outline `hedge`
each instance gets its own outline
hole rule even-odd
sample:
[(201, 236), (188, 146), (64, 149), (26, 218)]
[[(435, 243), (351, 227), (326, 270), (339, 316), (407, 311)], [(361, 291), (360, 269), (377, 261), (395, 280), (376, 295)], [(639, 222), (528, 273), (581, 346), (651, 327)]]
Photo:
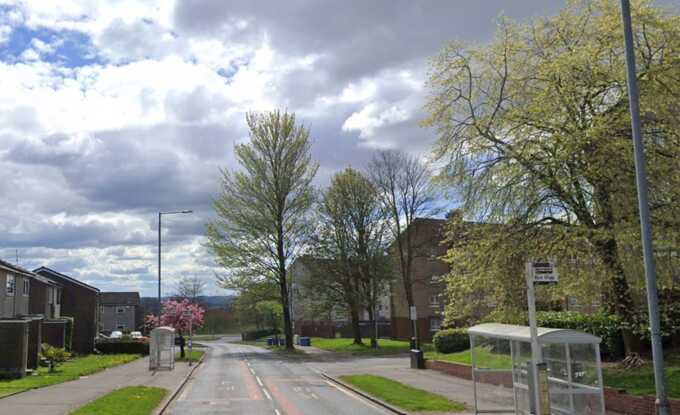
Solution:
[(103, 354), (136, 354), (149, 355), (149, 343), (141, 341), (128, 341), (108, 340), (106, 341), (101, 341), (96, 344), (96, 349)]
[(469, 349), (470, 344), (467, 329), (461, 328), (454, 329), (446, 329), (438, 331), (433, 338), (433, 343), (437, 352), (446, 354), (449, 353), (453, 353), (463, 351)]
[(569, 311), (561, 312), (537, 312), (537, 322), (539, 326), (544, 327), (570, 329), (582, 331), (599, 337), (603, 340), (600, 346), (602, 356), (607, 359), (616, 359), (624, 356), (623, 338), (621, 329), (622, 325), (616, 316), (603, 313), (589, 314), (585, 314)]
[(244, 341), (253, 341), (263, 337), (280, 334), (280, 330), (266, 329), (261, 329), (257, 330), (246, 331), (241, 333), (242, 339)]

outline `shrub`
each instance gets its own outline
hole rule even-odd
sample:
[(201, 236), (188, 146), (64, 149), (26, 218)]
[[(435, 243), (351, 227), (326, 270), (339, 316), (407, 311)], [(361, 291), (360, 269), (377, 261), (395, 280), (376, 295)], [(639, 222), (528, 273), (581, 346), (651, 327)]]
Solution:
[(264, 329), (255, 330), (247, 331), (241, 333), (242, 341), (253, 341), (263, 337), (280, 334), (280, 330)]
[(49, 368), (49, 372), (54, 372), (55, 367), (66, 360), (70, 357), (70, 353), (66, 352), (64, 348), (58, 348), (50, 345), (44, 342), (41, 346), (41, 355), (48, 363)]
[(584, 314), (576, 312), (566, 311), (562, 312), (541, 312), (537, 313), (537, 322), (539, 326), (544, 327), (570, 329), (582, 331), (602, 338), (601, 349), (601, 353), (603, 357), (609, 360), (623, 357), (624, 353), (622, 333), (621, 329), (622, 325), (619, 319), (614, 315), (604, 313), (588, 314)]
[(469, 349), (470, 344), (467, 329), (458, 328), (456, 329), (446, 329), (438, 331), (433, 338), (433, 343), (437, 352), (446, 354), (447, 353), (451, 353), (458, 352)]
[(99, 341), (96, 345), (96, 349), (103, 354), (134, 354), (149, 355), (149, 343), (144, 341), (134, 341), (112, 340), (107, 340), (103, 341)]

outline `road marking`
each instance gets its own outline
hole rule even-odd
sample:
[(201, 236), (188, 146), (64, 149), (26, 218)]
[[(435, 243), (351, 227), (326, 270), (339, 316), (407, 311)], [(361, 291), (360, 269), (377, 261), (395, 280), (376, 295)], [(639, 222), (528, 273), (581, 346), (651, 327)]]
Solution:
[(256, 376), (256, 380), (261, 387), (263, 387), (264, 386), (261, 380), (258, 376)]
[(366, 399), (358, 395), (357, 395), (350, 391), (328, 380), (324, 381), (329, 385), (351, 397), (356, 400), (364, 404), (377, 410), (382, 413), (389, 413), (385, 409), (378, 406)]
[(311, 393), (312, 398), (315, 399), (319, 399), (319, 398), (315, 393)]
[(276, 415), (281, 415), (279, 410), (277, 409), (274, 410), (274, 411)]
[(254, 375), (255, 375), (255, 371), (251, 368), (249, 368), (250, 372)]
[(272, 400), (272, 398), (270, 394), (269, 393), (266, 388), (262, 388), (263, 391), (268, 400)]

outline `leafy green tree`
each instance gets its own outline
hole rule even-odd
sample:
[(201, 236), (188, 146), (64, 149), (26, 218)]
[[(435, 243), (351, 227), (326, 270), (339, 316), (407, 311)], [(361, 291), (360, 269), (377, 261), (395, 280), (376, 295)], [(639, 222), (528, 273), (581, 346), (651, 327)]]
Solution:
[[(639, 245), (637, 208), (620, 10), (616, 1), (596, 0), (587, 2), (571, 1), (559, 15), (522, 24), (502, 20), (496, 38), (489, 45), (475, 46), (453, 41), (432, 61), (427, 109), (430, 115), (425, 125), (436, 129), (439, 136), (433, 155), (443, 166), (440, 179), (458, 189), (466, 214), (473, 219), (506, 224), (509, 228), (491, 237), (499, 239), (511, 234), (515, 240), (525, 241), (539, 229), (545, 229), (542, 254), (557, 255), (563, 246), (586, 245), (606, 277), (601, 285), (607, 307), (625, 323), (632, 324), (638, 309), (629, 281), (640, 279), (640, 275), (626, 275), (623, 250)], [(678, 218), (680, 141), (677, 104), (680, 93), (680, 17), (640, 0), (633, 7), (641, 105), (646, 135), (644, 143), (647, 154), (652, 216), (655, 226), (678, 231)], [(505, 243), (511, 256), (523, 254)], [(626, 336), (629, 351), (631, 336)]]
[[(389, 237), (389, 230), (381, 208), (378, 192), (370, 180), (360, 172), (351, 168), (347, 168), (333, 176), (329, 187), (324, 193), (319, 204), (320, 224), (312, 253), (315, 260), (310, 262), (313, 277), (308, 280), (308, 287), (319, 296), (331, 299), (346, 306), (351, 320), (355, 344), (362, 344), (362, 340), (359, 322), (361, 312), (366, 308), (370, 320), (374, 322), (376, 305), (381, 291), (391, 275), (389, 258), (385, 255)], [(371, 345), (377, 348), (377, 340), (372, 333)]]
[(58, 348), (50, 345), (44, 342), (41, 346), (41, 355), (48, 363), (50, 373), (54, 372), (56, 367), (60, 364), (64, 362), (70, 357), (70, 353), (66, 352), (64, 348)]
[(235, 154), (240, 166), (239, 170), (223, 171), (221, 192), (214, 202), (217, 218), (207, 226), (208, 246), (216, 256), (217, 262), (228, 270), (227, 274), (219, 279), (223, 287), (242, 290), (265, 281), (276, 283), (279, 290), (279, 300), (283, 308), (284, 326), (287, 348), (292, 349), (293, 343), (286, 267), (300, 250), (310, 230), (310, 219), (309, 211), (314, 199), (314, 191), (311, 184), (319, 165), (311, 160), (309, 132), (303, 125), (296, 123), (295, 115), (285, 112), (275, 111), (266, 113), (248, 113), (246, 118), (250, 133), (250, 142), (235, 145)]

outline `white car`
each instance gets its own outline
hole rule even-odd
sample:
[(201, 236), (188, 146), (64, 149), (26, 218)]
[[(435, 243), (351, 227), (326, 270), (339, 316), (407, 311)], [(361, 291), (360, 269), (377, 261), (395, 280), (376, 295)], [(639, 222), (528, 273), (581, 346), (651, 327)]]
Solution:
[(117, 339), (122, 338), (123, 334), (121, 331), (112, 331), (110, 336), (108, 337), (112, 339)]
[(141, 339), (143, 336), (141, 332), (139, 331), (132, 331), (130, 334), (130, 336), (134, 339)]

